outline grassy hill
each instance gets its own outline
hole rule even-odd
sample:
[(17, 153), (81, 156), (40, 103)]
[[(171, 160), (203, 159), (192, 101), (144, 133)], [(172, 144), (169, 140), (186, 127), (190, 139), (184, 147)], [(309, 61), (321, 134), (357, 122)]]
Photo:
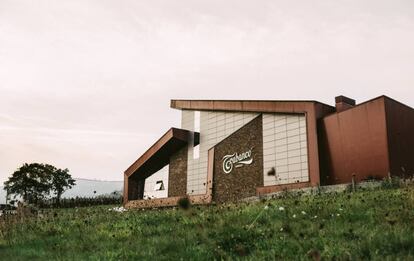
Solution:
[(53, 210), (41, 217), (27, 219), (22, 223), (6, 224), (0, 222), (0, 260), (33, 259), (47, 260), (52, 259), (66, 260), (70, 259), (159, 260), (200, 260), (248, 258), (252, 260), (300, 260), (317, 259), (329, 260), (333, 259), (346, 260), (414, 260), (414, 186), (409, 187), (368, 190), (317, 195), (297, 196), (286, 194), (280, 198), (267, 201), (216, 206), (207, 206), (193, 207), (189, 209), (137, 210), (121, 213), (110, 211), (105, 207)]

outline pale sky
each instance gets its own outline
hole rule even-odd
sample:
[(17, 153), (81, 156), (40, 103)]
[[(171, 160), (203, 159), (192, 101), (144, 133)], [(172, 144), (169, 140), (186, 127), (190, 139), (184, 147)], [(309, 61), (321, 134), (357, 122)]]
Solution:
[(69, 169), (74, 177), (109, 180), (122, 180), (124, 170), (164, 133), (172, 126), (180, 126), (180, 112), (169, 108), (169, 100), (175, 98), (198, 99), (312, 99), (334, 105), (334, 97), (341, 94), (349, 96), (360, 102), (385, 94), (414, 107), (414, 1), (383, 0), (267, 1), (220, 0), (192, 1), (82, 0), (0, 0), (0, 184), (24, 162), (42, 162)]

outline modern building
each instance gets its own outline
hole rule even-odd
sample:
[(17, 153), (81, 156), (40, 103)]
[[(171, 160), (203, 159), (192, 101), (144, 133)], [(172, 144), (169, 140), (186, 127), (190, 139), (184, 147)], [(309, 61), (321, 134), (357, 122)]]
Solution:
[(355, 100), (342, 96), (338, 96), (335, 107), (315, 101), (234, 101), (212, 100), (171, 100), (171, 108), (182, 111), (181, 128), (171, 128), (124, 172), (124, 203), (126, 207), (138, 207), (169, 206), (176, 205), (179, 199), (186, 196), (195, 204), (219, 203), (239, 200), (247, 197), (280, 191), (286, 189), (345, 183), (370, 179), (380, 179), (393, 175), (408, 177), (414, 173), (414, 109), (385, 96), (381, 96), (372, 100), (356, 105)]

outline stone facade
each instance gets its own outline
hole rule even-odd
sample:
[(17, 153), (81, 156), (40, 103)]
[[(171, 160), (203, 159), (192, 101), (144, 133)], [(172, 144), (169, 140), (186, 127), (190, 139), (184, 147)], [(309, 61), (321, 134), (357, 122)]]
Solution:
[[(218, 203), (236, 201), (246, 197), (255, 196), (257, 187), (263, 186), (263, 147), (262, 124), (262, 116), (260, 115), (215, 146), (214, 165), (213, 190), (213, 200)], [(233, 164), (233, 170), (229, 173), (225, 173), (223, 166), (223, 158), (227, 155), (232, 155), (236, 153), (241, 154), (250, 150), (251, 148), (251, 156), (253, 160), (250, 165), (241, 165), (237, 168), (237, 164)]]
[(177, 197), (186, 195), (187, 173), (187, 147), (180, 150), (171, 157), (169, 167), (168, 197)]

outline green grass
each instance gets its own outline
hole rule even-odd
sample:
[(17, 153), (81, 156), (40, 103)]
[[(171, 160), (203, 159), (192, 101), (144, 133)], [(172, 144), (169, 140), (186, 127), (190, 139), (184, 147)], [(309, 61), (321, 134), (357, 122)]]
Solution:
[(50, 210), (44, 218), (31, 218), (12, 224), (0, 223), (0, 260), (48, 260), (52, 259), (65, 260), (101, 260), (105, 259), (122, 260), (192, 260), (235, 259), (243, 257), (253, 260), (307, 260), (311, 257), (317, 259), (319, 254), (323, 260), (399, 260), (414, 260), (414, 187), (381, 189), (342, 193), (305, 196), (296, 196), (286, 195), (282, 198), (258, 203), (245, 203), (230, 205), (193, 207), (187, 211), (176, 209), (150, 210), (139, 210), (122, 213), (110, 212), (107, 207), (97, 207), (73, 209)]

